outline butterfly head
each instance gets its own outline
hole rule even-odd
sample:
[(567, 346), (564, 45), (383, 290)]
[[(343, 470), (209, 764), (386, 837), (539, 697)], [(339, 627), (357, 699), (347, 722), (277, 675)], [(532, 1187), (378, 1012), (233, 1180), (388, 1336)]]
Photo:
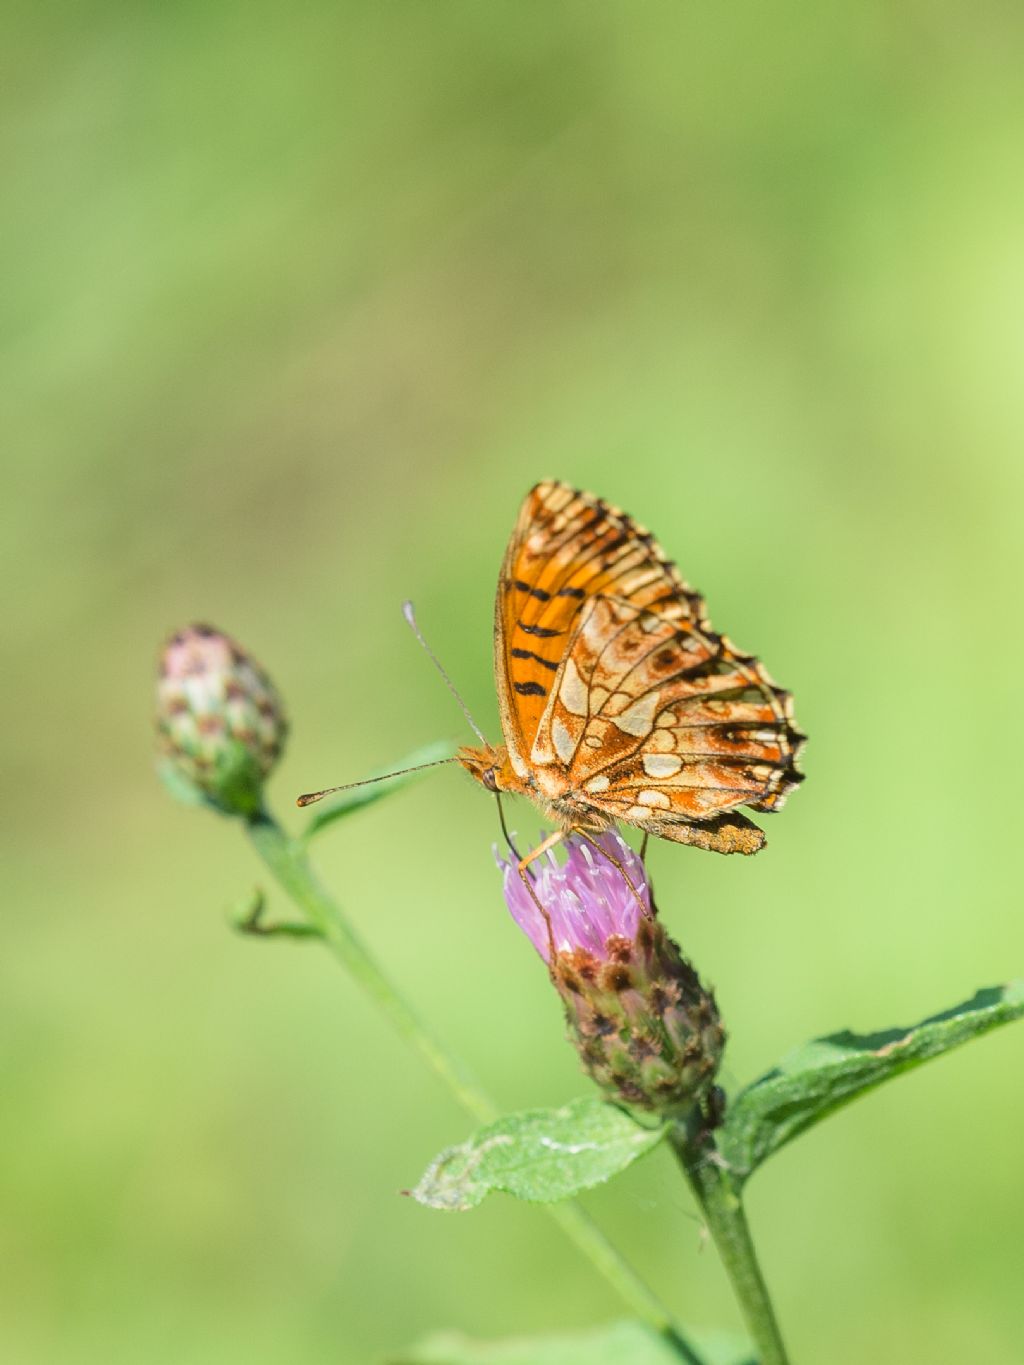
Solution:
[(513, 771), (505, 746), (492, 747), (486, 744), (480, 748), (465, 746), (460, 748), (456, 756), (457, 761), (488, 790), (495, 793), (504, 792), (522, 792), (523, 784)]

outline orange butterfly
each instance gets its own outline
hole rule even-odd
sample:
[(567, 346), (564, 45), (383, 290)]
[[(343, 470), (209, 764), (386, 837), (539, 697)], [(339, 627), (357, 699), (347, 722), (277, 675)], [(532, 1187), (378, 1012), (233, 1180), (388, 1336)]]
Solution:
[(721, 853), (755, 853), (765, 844), (765, 834), (736, 808), (776, 811), (803, 777), (795, 762), (806, 739), (793, 724), (791, 697), (775, 685), (759, 663), (710, 628), (701, 597), (684, 582), (648, 531), (610, 504), (560, 482), (542, 482), (525, 498), (501, 568), (495, 606), (495, 671), (504, 746), (461, 747), (457, 760), (490, 791), (527, 795), (560, 830), (542, 848), (572, 831), (593, 835), (623, 821), (659, 837)]

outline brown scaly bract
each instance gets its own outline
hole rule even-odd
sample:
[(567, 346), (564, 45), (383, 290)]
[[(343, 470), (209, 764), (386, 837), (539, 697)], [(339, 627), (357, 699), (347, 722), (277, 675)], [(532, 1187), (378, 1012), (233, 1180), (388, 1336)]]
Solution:
[(658, 919), (640, 919), (635, 940), (612, 936), (605, 947), (611, 959), (602, 961), (584, 948), (558, 952), (552, 965), (552, 979), (564, 1003), (569, 1031), (586, 1071), (611, 1099), (662, 1112), (683, 1111), (698, 1100), (712, 1108), (711, 1088), (726, 1042), (713, 994), (706, 990)]
[(490, 789), (529, 796), (562, 831), (609, 829), (617, 819), (660, 837), (722, 853), (756, 853), (765, 843), (764, 833), (736, 808), (775, 812), (802, 777), (795, 763), (806, 739), (794, 725), (790, 694), (776, 686), (759, 662), (710, 628), (701, 597), (686, 584), (648, 531), (612, 505), (559, 482), (543, 482), (526, 495), (502, 565), (495, 606), (495, 670), (504, 746), (460, 749), (459, 762)]

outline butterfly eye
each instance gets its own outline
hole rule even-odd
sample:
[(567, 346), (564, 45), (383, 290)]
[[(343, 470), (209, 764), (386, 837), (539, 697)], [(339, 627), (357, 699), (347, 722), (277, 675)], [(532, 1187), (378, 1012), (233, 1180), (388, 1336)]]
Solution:
[(499, 791), (496, 777), (496, 770), (493, 766), (482, 771), (480, 782), (489, 790), (496, 793)]

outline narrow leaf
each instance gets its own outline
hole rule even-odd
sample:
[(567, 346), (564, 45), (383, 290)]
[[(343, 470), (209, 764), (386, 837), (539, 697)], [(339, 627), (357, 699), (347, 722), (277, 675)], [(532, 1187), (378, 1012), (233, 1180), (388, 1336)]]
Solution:
[[(413, 751), (387, 768), (381, 769), (369, 779), (371, 785), (355, 786), (319, 803), (307, 824), (302, 837), (306, 842), (333, 822), (381, 799), (421, 776), (422, 772), (402, 772), (398, 771), (441, 761), (453, 755), (453, 745), (446, 741), (437, 741)], [(389, 773), (397, 774), (393, 776), (383, 776)]]
[(741, 1180), (745, 1180), (772, 1153), (835, 1110), (870, 1089), (997, 1026), (1024, 1015), (1024, 981), (978, 991), (972, 999), (910, 1027), (862, 1035), (846, 1031), (812, 1041), (787, 1056), (779, 1066), (740, 1092), (730, 1103), (719, 1137), (720, 1151)]
[(580, 1099), (558, 1109), (528, 1111), (507, 1116), (478, 1131), (467, 1142), (441, 1152), (410, 1193), (422, 1204), (444, 1210), (465, 1210), (477, 1206), (491, 1190), (500, 1190), (527, 1201), (554, 1202), (606, 1181), (659, 1143), (666, 1129), (644, 1127), (622, 1111), (596, 1098)]
[(689, 1356), (676, 1349), (656, 1330), (638, 1322), (623, 1321), (576, 1333), (520, 1337), (488, 1342), (473, 1340), (457, 1332), (438, 1333), (389, 1360), (388, 1365), (681, 1365), (689, 1359), (695, 1365), (755, 1365), (753, 1350), (740, 1340), (717, 1333), (686, 1333), (693, 1349)]
[(295, 921), (269, 922), (265, 919), (266, 899), (261, 889), (257, 888), (229, 910), (229, 921), (235, 930), (248, 936), (271, 938), (322, 939), (324, 935), (320, 929), (308, 923)]

